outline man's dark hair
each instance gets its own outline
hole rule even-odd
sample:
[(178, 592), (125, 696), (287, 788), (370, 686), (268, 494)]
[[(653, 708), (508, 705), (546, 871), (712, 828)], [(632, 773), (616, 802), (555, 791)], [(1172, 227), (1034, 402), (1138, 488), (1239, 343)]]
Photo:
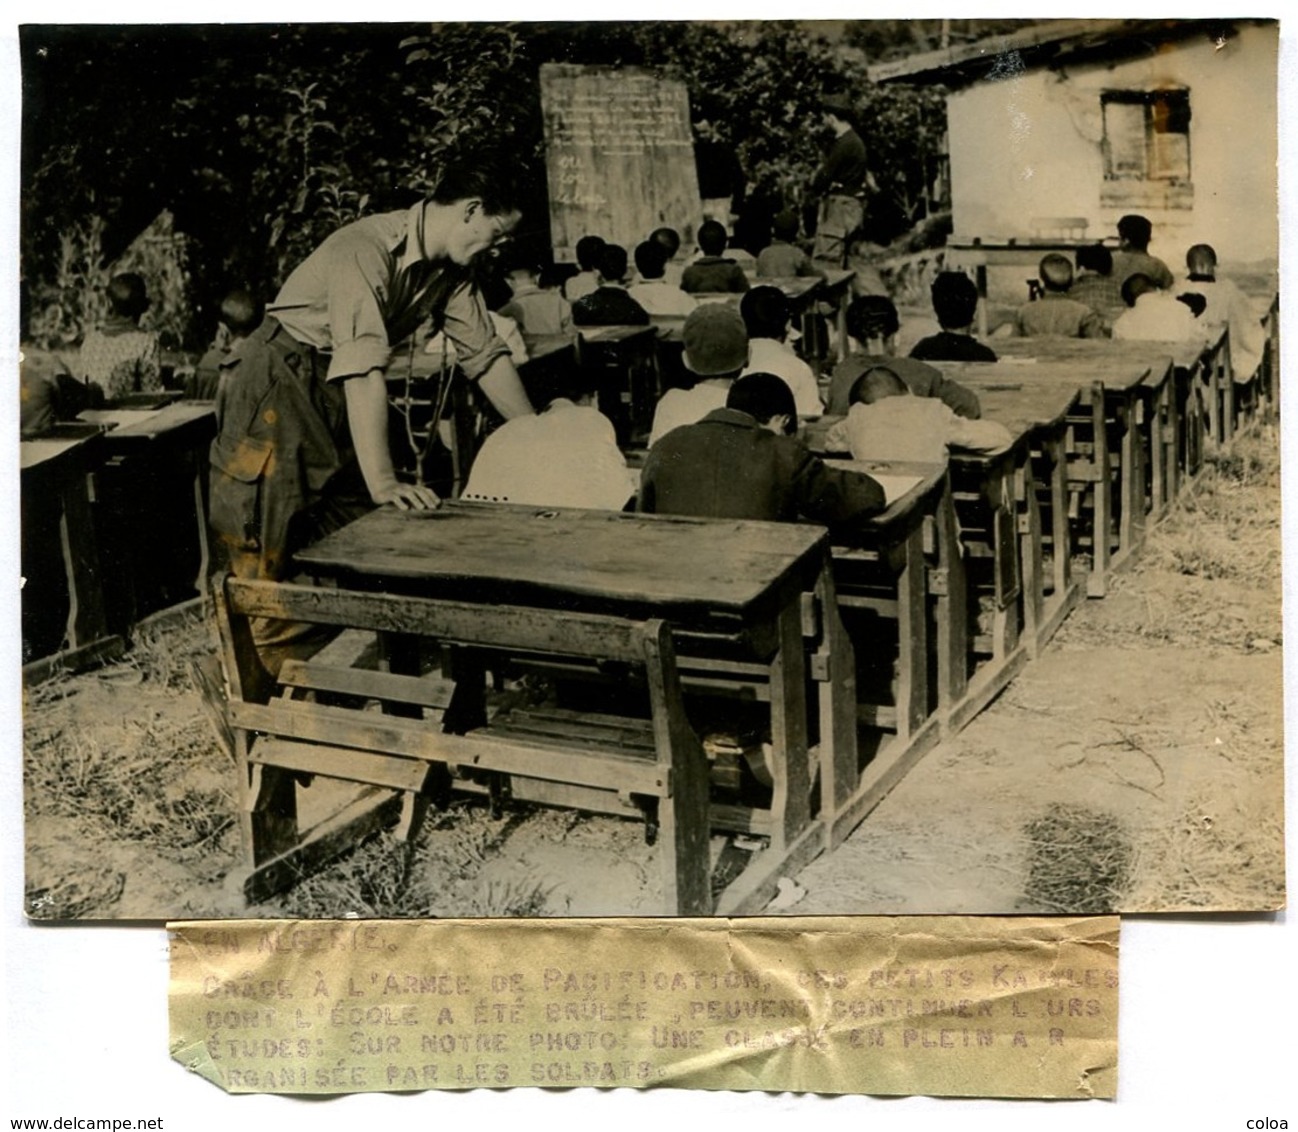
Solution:
[(772, 233), (774, 238), (786, 242), (792, 242), (797, 236), (799, 229), (799, 216), (794, 210), (784, 210), (774, 216), (772, 223)]
[(578, 263), (582, 270), (588, 272), (598, 270), (599, 255), (607, 244), (602, 237), (595, 235), (588, 235), (580, 238), (577, 242), (575, 250)]
[(142, 277), (134, 273), (123, 273), (112, 277), (107, 286), (106, 293), (112, 311), (119, 316), (137, 320), (149, 306), (146, 286)]
[(236, 289), (229, 292), (222, 300), (219, 307), (219, 320), (238, 336), (245, 337), (259, 326), (264, 316), (264, 305), (248, 291), (243, 289)]
[(1141, 251), (1146, 251), (1152, 235), (1152, 224), (1146, 217), (1135, 214), (1129, 214), (1122, 217), (1117, 224), (1117, 231), (1121, 239), (1134, 248)]
[(662, 227), (655, 229), (648, 238), (662, 247), (666, 253), (667, 260), (673, 258), (679, 250), (681, 245), (681, 237), (675, 229), (668, 227)]
[(1113, 264), (1112, 254), (1108, 248), (1101, 244), (1079, 246), (1076, 252), (1076, 263), (1078, 268), (1093, 271), (1104, 276), (1112, 274)]
[(744, 412), (755, 418), (759, 424), (766, 425), (774, 416), (783, 415), (789, 418), (788, 433), (796, 427), (797, 413), (796, 404), (792, 390), (782, 378), (766, 372), (759, 372), (744, 376), (735, 381), (727, 393), (726, 408)]
[(651, 280), (660, 278), (664, 275), (665, 267), (668, 257), (665, 247), (652, 238), (637, 245), (634, 255), (637, 270), (642, 278)]
[(740, 304), (740, 311), (750, 338), (782, 339), (788, 328), (790, 317), (790, 310), (787, 298), (776, 286), (761, 285), (752, 288), (744, 294)]
[(1203, 244), (1197, 244), (1188, 249), (1186, 256), (1186, 263), (1189, 271), (1192, 275), (1214, 277), (1218, 261), (1215, 250), (1211, 245)]
[(1065, 256), (1059, 253), (1048, 253), (1039, 263), (1039, 277), (1046, 290), (1056, 293), (1066, 293), (1073, 284), (1073, 267), (1071, 261)]
[(876, 295), (854, 297), (846, 311), (846, 325), (849, 336), (863, 343), (875, 338), (885, 338), (897, 333), (900, 327), (898, 312), (892, 300), (886, 296)]
[(445, 166), (437, 183), (429, 197), (435, 204), (448, 205), (464, 200), (477, 199), (482, 201), (485, 212), (492, 217), (521, 211), (528, 195), (516, 161), (499, 154), (482, 154), (463, 156)]
[(1159, 290), (1157, 283), (1149, 276), (1143, 273), (1136, 273), (1127, 278), (1122, 284), (1121, 291), (1123, 299), (1127, 306), (1134, 307), (1136, 301), (1141, 295)]
[(620, 282), (627, 276), (628, 258), (625, 249), (615, 244), (606, 244), (599, 254), (596, 269), (605, 283)]
[(1188, 292), (1176, 296), (1177, 300), (1187, 306), (1196, 319), (1202, 315), (1207, 306), (1207, 300), (1205, 296), (1196, 292)]
[(727, 233), (725, 227), (715, 220), (707, 220), (699, 227), (697, 237), (698, 246), (703, 253), (708, 256), (718, 256), (725, 250), (727, 239)]
[(972, 324), (978, 301), (977, 286), (964, 274), (957, 272), (943, 272), (937, 276), (931, 288), (932, 303), (940, 325), (944, 329), (962, 329)]

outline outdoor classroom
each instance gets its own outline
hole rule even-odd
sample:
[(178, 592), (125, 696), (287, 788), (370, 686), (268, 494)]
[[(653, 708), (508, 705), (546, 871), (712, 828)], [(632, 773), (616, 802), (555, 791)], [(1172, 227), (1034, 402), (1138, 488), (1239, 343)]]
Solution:
[[(23, 27), (21, 450), (26, 910), (33, 919), (1259, 911), (1283, 907), (1276, 21), (970, 19), (860, 22)], [(1007, 130), (1006, 67), (1021, 128)]]

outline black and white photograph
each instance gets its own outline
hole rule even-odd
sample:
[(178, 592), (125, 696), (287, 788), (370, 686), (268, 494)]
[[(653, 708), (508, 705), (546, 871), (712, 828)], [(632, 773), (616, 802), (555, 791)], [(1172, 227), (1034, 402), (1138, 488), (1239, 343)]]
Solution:
[(941, 18), (800, 21), (23, 25), (19, 250), (24, 909), (37, 922), (247, 918), (1007, 914), (1269, 912), (1285, 906), (1281, 585), (1278, 21), (1226, 18)]

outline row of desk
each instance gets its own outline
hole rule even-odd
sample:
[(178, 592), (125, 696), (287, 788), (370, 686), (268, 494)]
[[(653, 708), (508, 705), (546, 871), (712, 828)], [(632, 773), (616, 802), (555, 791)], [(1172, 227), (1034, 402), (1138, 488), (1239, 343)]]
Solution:
[(215, 431), (214, 406), (209, 402), (156, 403), (85, 412), (79, 421), (61, 424), (42, 438), (20, 441), (23, 595), (23, 663), (49, 667), (56, 659), (68, 668), (81, 667), (121, 651), (132, 627), (143, 618), (203, 593), (210, 568), (206, 517), (207, 450)]
[[(295, 587), (225, 582), (218, 593), (242, 764), (250, 900), (285, 888), (385, 820), (412, 836), (423, 808), (455, 789), (485, 796), (495, 805), (537, 801), (637, 818), (662, 835), (664, 912), (742, 914), (764, 908), (780, 879), (841, 842), (929, 748), (971, 720), (1048, 641), (1083, 595), (1104, 596), (1111, 574), (1138, 555), (1148, 523), (1167, 509), (1196, 473), (1208, 446), (1228, 442), (1240, 413), (1225, 337), (1205, 351), (1126, 343), (1043, 340), (997, 343), (1005, 356), (997, 364), (941, 364), (946, 375), (977, 390), (986, 416), (1006, 424), (1014, 440), (1003, 453), (955, 456), (947, 466), (860, 463), (888, 488), (888, 510), (833, 540), (821, 528), (458, 503), (427, 513), (375, 512), (298, 556), (312, 584)], [(379, 653), (288, 666), (276, 681), (258, 670), (247, 633), (248, 617), (286, 611), (378, 636)], [(717, 791), (705, 724), (719, 704), (760, 715), (767, 738), (765, 794), (736, 798)], [(297, 817), (301, 781), (312, 772), (348, 779), (369, 788), (368, 802), (311, 825)], [(519, 671), (548, 673), (559, 688), (598, 689), (596, 697), (501, 708)], [(713, 868), (712, 833), (742, 834), (757, 845), (736, 876)], [(611, 328), (585, 335), (581, 351), (655, 340), (651, 331)], [(619, 634), (628, 625), (657, 642), (643, 664)], [(634, 383), (622, 376), (605, 412), (634, 401)], [(566, 342), (529, 363), (574, 364)]]

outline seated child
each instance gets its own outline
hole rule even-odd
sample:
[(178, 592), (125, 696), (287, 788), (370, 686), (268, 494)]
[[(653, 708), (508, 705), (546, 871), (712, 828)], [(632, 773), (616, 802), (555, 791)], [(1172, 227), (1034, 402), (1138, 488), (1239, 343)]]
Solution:
[(1130, 214), (1124, 216), (1118, 221), (1117, 228), (1120, 244), (1118, 253), (1113, 256), (1113, 276), (1119, 287), (1134, 274), (1143, 274), (1149, 277), (1158, 289), (1170, 288), (1174, 281), (1172, 273), (1164, 261), (1147, 253), (1152, 236), (1152, 225), (1148, 219), (1139, 215)]
[(507, 280), (512, 291), (512, 298), (501, 307), (500, 313), (516, 323), (529, 350), (536, 339), (573, 334), (571, 305), (558, 290), (540, 286), (540, 266), (528, 258), (518, 258), (509, 266)]
[(811, 262), (807, 253), (794, 244), (799, 228), (799, 218), (794, 210), (785, 210), (775, 216), (772, 225), (772, 243), (759, 253), (756, 264), (756, 274), (760, 277), (818, 276), (824, 273)]
[(852, 405), (847, 417), (833, 426), (826, 436), (826, 447), (831, 451), (850, 451), (854, 459), (945, 463), (950, 447), (980, 452), (996, 451), (1011, 443), (1012, 437), (1002, 424), (988, 420), (971, 420), (957, 416), (950, 408), (935, 398), (913, 396), (904, 380), (885, 364), (869, 368), (855, 383), (851, 395)]
[(879, 364), (884, 364), (904, 380), (914, 395), (938, 398), (961, 416), (976, 420), (982, 413), (977, 393), (947, 378), (935, 368), (915, 359), (895, 356), (900, 325), (897, 309), (891, 299), (881, 295), (865, 295), (853, 299), (846, 312), (846, 326), (852, 352), (834, 367), (831, 379), (826, 414), (845, 416), (849, 410), (851, 391), (857, 380), (867, 369)]
[(1094, 338), (1106, 336), (1101, 319), (1090, 307), (1070, 297), (1069, 292), (1073, 282), (1073, 267), (1067, 257), (1058, 253), (1049, 253), (1040, 261), (1038, 274), (1044, 288), (1044, 294), (1037, 301), (1025, 303), (1017, 310), (1014, 326), (1018, 335), (1024, 337), (1054, 336), (1059, 337)]
[(260, 325), (264, 316), (264, 305), (246, 290), (237, 289), (228, 293), (221, 301), (218, 312), (219, 328), (213, 344), (199, 360), (187, 396), (199, 400), (211, 400), (217, 398), (221, 382), (222, 366), (243, 341)]
[(162, 390), (160, 341), (157, 333), (141, 329), (139, 322), (149, 305), (145, 283), (138, 274), (126, 273), (113, 276), (106, 289), (110, 311), (99, 327), (87, 332), (81, 347), (79, 364), (81, 375), (88, 381), (102, 389), (104, 397), (111, 401), (131, 393)]
[(749, 282), (742, 269), (735, 261), (722, 255), (726, 248), (727, 238), (726, 229), (716, 220), (707, 220), (699, 228), (697, 238), (701, 256), (684, 269), (681, 286), (683, 290), (691, 294), (728, 292), (741, 293), (749, 290)]
[(971, 361), (995, 362), (998, 358), (990, 348), (976, 340), (971, 332), (978, 301), (978, 291), (972, 280), (959, 272), (943, 272), (937, 276), (931, 288), (932, 303), (942, 330), (939, 334), (922, 339), (911, 350), (910, 357), (922, 360)]
[(651, 239), (638, 245), (635, 251), (635, 259), (639, 280), (628, 289), (628, 294), (653, 317), (683, 317), (689, 314), (697, 305), (694, 299), (677, 285), (667, 282), (664, 274), (668, 256), (663, 245)]
[(734, 519), (794, 521), (800, 518), (836, 525), (882, 512), (886, 503), (881, 485), (867, 475), (829, 468), (795, 437), (796, 409), (790, 388), (775, 375), (757, 373), (735, 380), (723, 407), (711, 411), (702, 420), (675, 430), (651, 450), (642, 473), (637, 507), (642, 512)]
[(683, 363), (686, 373), (695, 379), (690, 388), (668, 390), (657, 403), (648, 443), (651, 447), (674, 428), (697, 422), (714, 409), (723, 407), (729, 390), (748, 362), (749, 346), (746, 328), (740, 314), (728, 302), (703, 303), (687, 316), (683, 329)]
[(1224, 326), (1229, 328), (1231, 362), (1236, 380), (1248, 381), (1260, 363), (1265, 342), (1265, 331), (1249, 300), (1232, 280), (1218, 277), (1216, 252), (1210, 245), (1199, 244), (1191, 247), (1187, 253), (1188, 281), (1178, 289), (1201, 295), (1207, 302), (1200, 320), (1213, 335)]
[(595, 235), (588, 235), (578, 239), (575, 250), (579, 269), (579, 273), (565, 281), (562, 288), (564, 297), (571, 303), (591, 293), (599, 286), (598, 271), (599, 256), (605, 245), (603, 238)]
[(628, 294), (626, 287), (628, 264), (626, 250), (617, 245), (606, 244), (598, 258), (599, 287), (573, 303), (573, 321), (576, 326), (648, 325), (650, 321), (647, 311)]
[(463, 499), (538, 506), (622, 510), (636, 493), (637, 475), (629, 469), (617, 444), (612, 423), (592, 405), (595, 391), (593, 373), (574, 366), (552, 384), (544, 409), (536, 414), (517, 417), (506, 422), (487, 438), (474, 460)]
[(1156, 341), (1206, 341), (1205, 329), (1197, 320), (1188, 306), (1178, 301), (1172, 293), (1162, 290), (1152, 278), (1140, 272), (1129, 277), (1122, 285), (1122, 294), (1129, 309), (1114, 322), (1112, 334), (1114, 339)]
[(1099, 315), (1106, 330), (1111, 328), (1113, 322), (1125, 308), (1121, 294), (1121, 281), (1113, 274), (1113, 255), (1102, 243), (1078, 248), (1076, 254), (1077, 273), (1069, 292), (1069, 297), (1087, 306)]
[(676, 261), (681, 245), (681, 238), (674, 228), (666, 227), (656, 228), (648, 238), (662, 247), (666, 254), (664, 273), (663, 278), (671, 285), (679, 287), (683, 276), (683, 266)]
[(748, 364), (742, 374), (762, 372), (771, 373), (783, 379), (793, 391), (798, 417), (819, 417), (824, 410), (815, 376), (808, 364), (799, 357), (788, 344), (790, 313), (788, 301), (778, 287), (759, 285), (746, 293), (741, 301), (740, 312), (748, 334), (750, 351)]

